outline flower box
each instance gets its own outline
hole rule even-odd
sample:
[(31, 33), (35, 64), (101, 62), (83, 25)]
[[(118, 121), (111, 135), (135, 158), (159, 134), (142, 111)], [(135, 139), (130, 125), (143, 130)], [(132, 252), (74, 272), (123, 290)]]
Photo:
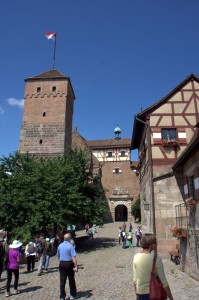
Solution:
[(173, 140), (162, 140), (162, 146), (167, 147), (175, 147), (179, 146), (179, 142), (177, 140), (171, 139)]
[(145, 151), (143, 150), (139, 152), (139, 157), (140, 159), (144, 157), (145, 155)]
[(188, 205), (190, 207), (194, 206), (199, 202), (197, 200), (191, 197), (185, 200), (186, 205)]
[(175, 227), (174, 227), (170, 229), (173, 236), (177, 238), (181, 238), (186, 237), (186, 230), (183, 228), (177, 226)]

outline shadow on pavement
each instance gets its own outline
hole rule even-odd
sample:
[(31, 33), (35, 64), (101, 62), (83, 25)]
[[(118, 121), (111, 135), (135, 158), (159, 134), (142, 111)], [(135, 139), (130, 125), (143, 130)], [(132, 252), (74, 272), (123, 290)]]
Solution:
[(78, 253), (89, 252), (107, 248), (114, 247), (117, 245), (116, 240), (112, 238), (103, 238), (96, 237), (88, 239), (87, 239), (79, 241), (76, 249)]
[(93, 295), (92, 290), (87, 290), (83, 291), (78, 291), (77, 294), (77, 299), (82, 298), (87, 298), (85, 299), (92, 297)]
[(24, 289), (20, 289), (20, 294), (25, 293), (32, 292), (37, 290), (43, 288), (43, 286), (31, 286), (33, 287), (29, 287)]

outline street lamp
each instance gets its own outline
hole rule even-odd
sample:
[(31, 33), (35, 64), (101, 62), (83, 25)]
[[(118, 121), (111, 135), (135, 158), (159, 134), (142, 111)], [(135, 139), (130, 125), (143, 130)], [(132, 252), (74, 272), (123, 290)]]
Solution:
[(136, 120), (142, 123), (146, 126), (147, 130), (147, 137), (149, 145), (148, 149), (149, 153), (149, 161), (150, 175), (150, 179), (151, 197), (152, 208), (153, 226), (153, 233), (156, 237), (156, 229), (155, 212), (155, 203), (154, 192), (153, 175), (152, 155), (151, 135), (151, 129), (149, 123), (145, 122), (146, 121), (140, 120), (136, 115)]

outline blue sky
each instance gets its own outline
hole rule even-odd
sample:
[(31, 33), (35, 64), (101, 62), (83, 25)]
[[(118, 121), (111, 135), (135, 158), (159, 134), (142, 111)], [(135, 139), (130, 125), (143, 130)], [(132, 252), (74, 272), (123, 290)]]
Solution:
[(18, 149), (23, 110), (24, 82), (25, 78), (37, 75), (52, 68), (53, 41), (45, 39), (45, 31), (57, 31), (57, 45), (55, 69), (70, 77), (76, 97), (74, 111), (73, 128), (76, 124), (79, 132), (87, 139), (105, 139), (114, 137), (113, 131), (118, 123), (122, 131), (122, 137), (132, 137), (134, 115), (161, 99), (190, 74), (199, 75), (199, 20), (198, 16), (199, 6), (198, 0), (104, 0), (36, 0), (32, 1), (22, 0), (2, 0), (0, 6), (1, 13), (0, 24), (1, 43), (0, 52), (1, 79), (0, 96), (0, 156), (7, 155)]

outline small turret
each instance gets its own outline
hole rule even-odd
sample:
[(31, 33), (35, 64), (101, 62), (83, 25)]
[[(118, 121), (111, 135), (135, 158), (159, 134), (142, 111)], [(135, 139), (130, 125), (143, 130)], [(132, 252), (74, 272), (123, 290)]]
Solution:
[(121, 130), (118, 125), (117, 123), (117, 127), (114, 129), (115, 139), (117, 141), (119, 141), (121, 138)]

